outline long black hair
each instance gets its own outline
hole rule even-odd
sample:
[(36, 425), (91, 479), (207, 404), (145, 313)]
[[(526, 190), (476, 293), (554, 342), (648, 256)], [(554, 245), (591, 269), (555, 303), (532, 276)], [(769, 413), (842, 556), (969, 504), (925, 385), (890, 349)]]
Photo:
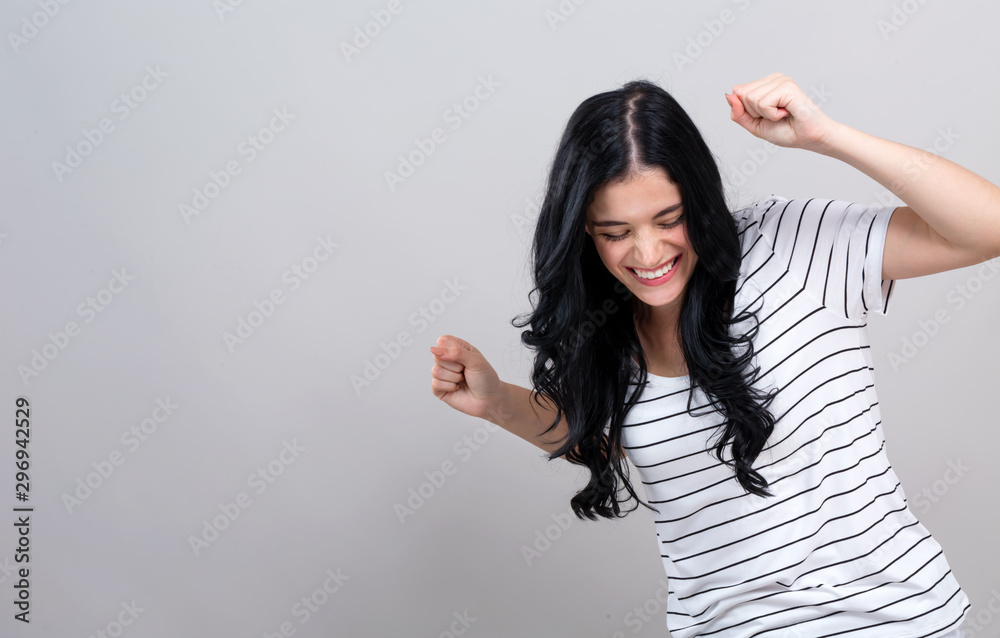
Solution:
[[(643, 387), (647, 380), (646, 364), (634, 322), (644, 314), (643, 304), (606, 269), (586, 228), (586, 212), (597, 190), (606, 183), (627, 181), (632, 175), (656, 167), (663, 168), (682, 195), (687, 236), (698, 259), (684, 292), (677, 328), (692, 388), (687, 405), (689, 414), (695, 386), (700, 388), (726, 419), (715, 447), (716, 456), (734, 469), (735, 478), (747, 492), (771, 497), (766, 479), (751, 467), (775, 425), (767, 406), (774, 397), (751, 386), (760, 368), (751, 365), (758, 324), (754, 313), (745, 311), (731, 317), (742, 255), (736, 222), (728, 208), (717, 163), (690, 117), (669, 93), (647, 80), (636, 80), (586, 99), (571, 115), (553, 160), (535, 231), (531, 254), (537, 298), (526, 322), (511, 321), (515, 327), (531, 326), (521, 334), (522, 343), (536, 351), (531, 377), (533, 388), (554, 403), (559, 411), (547, 434), (564, 416), (570, 429), (563, 445), (548, 455), (549, 461), (564, 455), (569, 462), (589, 467), (590, 482), (570, 500), (577, 518), (624, 517), (619, 506), (618, 492), (623, 485), (631, 497), (644, 505), (630, 483), (621, 442), (622, 422), (642, 393), (627, 391), (631, 382)], [(728, 327), (750, 318), (756, 326), (733, 337)], [(731, 460), (723, 460), (723, 449), (731, 443)]]

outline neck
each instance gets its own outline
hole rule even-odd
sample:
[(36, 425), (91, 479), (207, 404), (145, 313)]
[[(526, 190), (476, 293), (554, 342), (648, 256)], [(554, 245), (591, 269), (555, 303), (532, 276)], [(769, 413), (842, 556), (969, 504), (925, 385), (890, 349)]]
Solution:
[(632, 303), (634, 320), (637, 330), (653, 337), (650, 341), (661, 342), (675, 333), (679, 323), (680, 309), (680, 301), (664, 306), (655, 307), (647, 305), (633, 296)]

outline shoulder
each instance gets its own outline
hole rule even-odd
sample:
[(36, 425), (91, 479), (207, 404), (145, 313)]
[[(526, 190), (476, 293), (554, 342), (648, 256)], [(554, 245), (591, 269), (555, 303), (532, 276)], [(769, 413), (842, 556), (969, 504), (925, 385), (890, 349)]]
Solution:
[(758, 233), (766, 218), (776, 210), (783, 210), (791, 200), (779, 195), (771, 194), (771, 195), (738, 209), (732, 213), (733, 217), (737, 224), (738, 230), (742, 233), (748, 229), (756, 228)]
[(853, 232), (855, 228), (871, 221), (877, 208), (852, 202), (820, 197), (790, 198), (773, 194), (735, 212), (734, 217), (744, 245), (749, 241), (763, 240), (776, 252), (787, 253), (800, 243), (816, 243), (817, 237), (822, 233), (825, 239), (835, 238), (840, 234)]
[(799, 288), (842, 317), (862, 322), (870, 307), (884, 315), (892, 284), (881, 276), (883, 244), (886, 228), (894, 207), (821, 197), (793, 198), (772, 195), (734, 212), (741, 236), (744, 260), (748, 261), (747, 270), (755, 273), (766, 265), (769, 270), (768, 280), (785, 276), (786, 271), (797, 282)]
[(739, 238), (744, 259), (757, 255), (762, 251), (770, 253), (776, 242), (776, 234), (777, 225), (773, 222), (783, 217), (783, 212), (792, 200), (778, 195), (772, 194), (740, 208), (732, 212), (733, 217)]

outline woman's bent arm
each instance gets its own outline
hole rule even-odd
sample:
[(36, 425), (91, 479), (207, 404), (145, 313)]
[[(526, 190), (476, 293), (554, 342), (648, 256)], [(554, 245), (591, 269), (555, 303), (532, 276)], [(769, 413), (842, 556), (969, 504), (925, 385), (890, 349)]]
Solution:
[[(564, 414), (555, 428), (543, 435), (542, 434), (556, 419), (557, 407), (544, 395), (510, 383), (502, 382), (501, 398), (489, 410), (485, 419), (503, 428), (549, 453), (553, 452), (561, 446), (569, 432), (568, 424)], [(533, 395), (537, 396), (543, 406), (538, 405)]]

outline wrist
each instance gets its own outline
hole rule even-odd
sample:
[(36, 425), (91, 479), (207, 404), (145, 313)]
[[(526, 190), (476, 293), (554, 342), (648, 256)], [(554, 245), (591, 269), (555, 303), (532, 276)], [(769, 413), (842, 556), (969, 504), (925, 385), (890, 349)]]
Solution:
[(855, 130), (844, 124), (834, 121), (826, 130), (819, 140), (809, 150), (837, 159), (842, 159), (842, 155), (841, 151), (849, 146), (848, 139)]
[(489, 402), (486, 410), (486, 414), (482, 417), (489, 422), (502, 427), (513, 416), (510, 411), (510, 400), (511, 394), (510, 389), (511, 385), (501, 380), (499, 393)]

